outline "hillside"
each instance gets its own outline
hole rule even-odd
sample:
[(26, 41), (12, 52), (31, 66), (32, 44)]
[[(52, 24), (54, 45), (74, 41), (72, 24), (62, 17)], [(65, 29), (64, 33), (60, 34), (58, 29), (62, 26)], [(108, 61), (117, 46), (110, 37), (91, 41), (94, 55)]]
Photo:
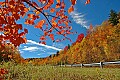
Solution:
[[(64, 50), (59, 51), (55, 54), (51, 55), (50, 56), (43, 59), (27, 59), (27, 61), (29, 61), (34, 64), (51, 64), (55, 65), (62, 64), (71, 64), (86, 63), (90, 63), (103, 61), (107, 61), (120, 60), (120, 12), (116, 15), (111, 15), (110, 16), (109, 20), (104, 21), (102, 24), (95, 27), (94, 28), (91, 24), (90, 27), (91, 28), (89, 28), (86, 36), (84, 38), (84, 34), (79, 34), (77, 40), (71, 46), (69, 45), (64, 48)], [(109, 14), (116, 14), (111, 11), (111, 13)], [(117, 20), (116, 18), (117, 15)]]
[(119, 60), (120, 58), (120, 23), (118, 23), (118, 24), (114, 26), (108, 23), (110, 22), (106, 21), (104, 22), (100, 25), (95, 27), (96, 28), (91, 28), (91, 30), (89, 32), (86, 37), (84, 37), (81, 41), (75, 40), (77, 41), (70, 46), (71, 45), (69, 45), (64, 48), (64, 50), (62, 50), (56, 53), (57, 54), (50, 55), (50, 56), (43, 59), (28, 59), (26, 60), (34, 64), (55, 64), (53, 65), (62, 64), (71, 64), (84, 63), (88, 63), (104, 61), (108, 61)]

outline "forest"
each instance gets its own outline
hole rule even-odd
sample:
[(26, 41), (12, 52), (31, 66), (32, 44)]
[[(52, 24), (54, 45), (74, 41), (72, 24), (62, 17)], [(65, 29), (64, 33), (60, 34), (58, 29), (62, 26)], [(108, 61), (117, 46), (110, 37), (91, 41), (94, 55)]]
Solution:
[[(110, 11), (110, 16), (108, 20), (104, 21), (102, 24), (95, 27), (91, 26), (93, 25), (91, 24), (87, 32), (87, 34), (85, 37), (82, 33), (77, 36), (76, 42), (75, 42), (71, 45), (68, 44), (64, 49), (65, 50), (57, 51), (56, 54), (50, 55), (50, 56), (43, 59), (27, 59), (25, 60), (29, 61), (34, 64), (40, 65), (47, 64), (57, 65), (64, 64), (72, 64), (89, 63), (99, 62), (110, 61), (115, 61), (120, 60), (120, 21), (120, 12), (118, 13), (117, 13), (113, 10)], [(115, 17), (117, 16), (117, 20)], [(116, 16), (115, 15), (116, 13)]]
[[(55, 54), (53, 54), (45, 58), (33, 58), (23, 59), (20, 55), (18, 49), (13, 46), (12, 44), (8, 44), (6, 43), (4, 52), (1, 49), (1, 61), (4, 60), (4, 61), (13, 60), (18, 63), (26, 63), (26, 64), (30, 63), (34, 65), (44, 65), (48, 64), (53, 65), (70, 64), (90, 63), (98, 62), (111, 61), (120, 60), (120, 21), (120, 12), (118, 13), (117, 13), (113, 10), (110, 11), (110, 16), (108, 20), (104, 21), (102, 24), (95, 27), (92, 26), (92, 23), (87, 31), (87, 35), (85, 37), (82, 33), (78, 35), (78, 36), (75, 42), (70, 45), (68, 44), (63, 50), (55, 52), (57, 53)], [(118, 19), (114, 18), (116, 17), (111, 14), (118, 14), (116, 15)]]

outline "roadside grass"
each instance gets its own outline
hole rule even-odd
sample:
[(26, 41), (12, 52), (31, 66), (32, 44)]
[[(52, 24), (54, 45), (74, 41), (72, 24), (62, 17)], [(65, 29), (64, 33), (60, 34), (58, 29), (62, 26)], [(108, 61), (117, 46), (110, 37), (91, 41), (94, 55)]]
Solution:
[(40, 66), (34, 66), (30, 64), (26, 65), (22, 64), (17, 64), (10, 62), (6, 62), (8, 63), (5, 63), (1, 65), (0, 64), (0, 68), (3, 68), (8, 70), (8, 74), (5, 74), (3, 78), (5, 79), (3, 80), (120, 80), (120, 68), (102, 68), (104, 69), (98, 68), (88, 68), (72, 67), (66, 67), (52, 66), (48, 65)]

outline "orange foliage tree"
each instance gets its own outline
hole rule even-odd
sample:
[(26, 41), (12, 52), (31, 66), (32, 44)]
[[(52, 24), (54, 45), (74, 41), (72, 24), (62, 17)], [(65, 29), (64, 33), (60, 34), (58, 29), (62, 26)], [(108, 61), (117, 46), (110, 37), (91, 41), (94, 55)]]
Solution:
[[(0, 32), (3, 34), (0, 34), (0, 44), (2, 44), (7, 41), (8, 41), (15, 45), (13, 46), (18, 46), (23, 43), (26, 43), (27, 41), (26, 37), (25, 36), (28, 32), (28, 31), (25, 27), (24, 30), (22, 24), (18, 24), (17, 21), (23, 19), (25, 19), (25, 21), (24, 23), (28, 25), (33, 25), (35, 29), (36, 28), (40, 29), (43, 33), (43, 34), (40, 38), (40, 42), (44, 44), (46, 44), (46, 42), (45, 42), (47, 35), (53, 41), (57, 41), (55, 42), (59, 41), (57, 39), (55, 40), (54, 38), (54, 34), (61, 35), (63, 36), (63, 38), (62, 40), (66, 40), (66, 39), (70, 40), (71, 39), (67, 37), (67, 35), (72, 34), (74, 33), (72, 32), (71, 31), (72, 27), (68, 25), (71, 23), (71, 22), (66, 14), (66, 12), (71, 13), (73, 10), (74, 12), (74, 5), (75, 5), (77, 0), (70, 0), (71, 5), (70, 6), (69, 8), (65, 10), (66, 6), (64, 0), (35, 0), (37, 1), (31, 0), (3, 0), (1, 1), (0, 2)], [(86, 4), (90, 2), (90, 0), (87, 0), (87, 2)], [(39, 21), (36, 23), (37, 18)], [(43, 18), (44, 16), (44, 20)], [(54, 32), (56, 33), (53, 33)]]
[[(11, 61), (11, 60), (17, 63), (21, 63), (24, 62), (24, 58), (21, 57), (19, 52), (17, 48), (12, 44), (8, 43), (5, 43), (4, 49), (1, 49), (0, 47), (0, 63), (2, 61), (7, 61), (5, 62), (10, 61)], [(0, 46), (1, 48), (1, 44)]]

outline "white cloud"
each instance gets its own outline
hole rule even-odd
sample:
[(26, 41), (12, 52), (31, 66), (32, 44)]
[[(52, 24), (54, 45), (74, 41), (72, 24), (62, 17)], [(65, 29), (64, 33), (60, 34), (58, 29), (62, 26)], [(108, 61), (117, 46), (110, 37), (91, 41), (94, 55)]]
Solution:
[(66, 46), (64, 44), (58, 43), (54, 42), (56, 43), (53, 43), (52, 47), (53, 45), (53, 47), (64, 48)]
[(33, 52), (34, 51), (36, 51), (40, 48), (34, 47), (27, 47), (21, 50)]
[(60, 51), (61, 49), (51, 46), (42, 44), (40, 43), (38, 43), (32, 40), (27, 40), (28, 43), (37, 45), (42, 46), (46, 48), (56, 50)]
[(29, 46), (24, 46), (24, 48), (27, 48)]
[[(55, 53), (55, 52), (61, 50), (60, 48), (57, 48), (53, 46), (46, 45), (38, 43), (32, 40), (27, 40), (27, 43), (26, 44), (24, 44), (19, 47), (19, 50), (22, 55), (25, 55), (27, 52), (30, 52), (30, 54), (34, 52), (35, 53), (34, 55), (37, 55), (39, 58), (40, 56), (43, 57), (44, 56), (45, 57), (45, 56), (48, 56)], [(26, 52), (26, 51), (28, 51)], [(26, 53), (24, 54), (24, 53)], [(28, 55), (29, 55), (29, 54)]]
[(48, 52), (47, 54), (51, 55), (52, 54), (57, 54), (54, 52)]
[(25, 52), (19, 49), (20, 54), (23, 54)]
[(39, 47), (39, 50), (42, 52), (46, 52), (46, 49), (42, 47)]
[(38, 54), (36, 55), (40, 55), (42, 54)]
[(83, 14), (76, 11), (76, 8), (74, 11), (70, 13), (71, 16), (76, 23), (81, 25), (82, 26), (86, 28), (88, 28), (87, 23), (88, 22), (84, 19), (84, 15)]

